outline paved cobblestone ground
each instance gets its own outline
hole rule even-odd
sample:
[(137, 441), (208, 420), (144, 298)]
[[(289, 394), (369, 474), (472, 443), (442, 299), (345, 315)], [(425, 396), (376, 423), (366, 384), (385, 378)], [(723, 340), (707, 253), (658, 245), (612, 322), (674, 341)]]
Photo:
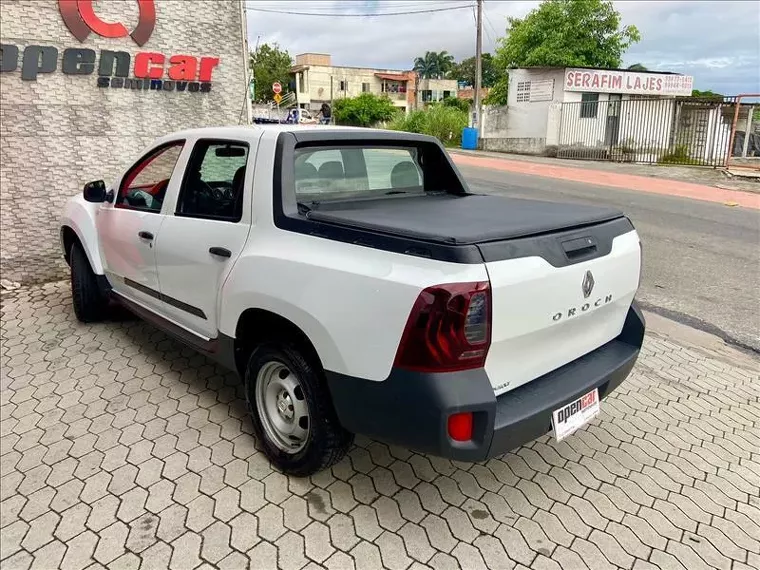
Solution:
[(736, 569), (760, 568), (760, 384), (758, 360), (726, 348), (717, 351), (650, 333), (635, 372), (603, 406), (600, 419), (561, 445), (544, 438), (499, 459), (480, 464), (459, 464), (360, 439), (344, 462), (308, 480), (288, 478), (274, 471), (255, 446), (237, 380), (137, 319), (85, 327), (73, 319), (67, 284), (55, 284), (2, 295), (0, 463), (0, 564), (3, 569), (22, 568), (244, 569), (356, 568), (419, 569), (601, 568)]

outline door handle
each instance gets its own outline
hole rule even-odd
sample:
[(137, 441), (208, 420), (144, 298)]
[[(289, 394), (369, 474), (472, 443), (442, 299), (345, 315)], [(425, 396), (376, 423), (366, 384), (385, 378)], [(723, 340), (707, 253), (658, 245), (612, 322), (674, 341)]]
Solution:
[(227, 258), (231, 258), (231, 251), (225, 248), (219, 247), (211, 247), (208, 252), (216, 256)]
[(153, 240), (154, 239), (154, 235), (150, 232), (144, 231), (140, 231), (139, 233), (138, 231), (138, 236), (143, 239), (149, 240)]

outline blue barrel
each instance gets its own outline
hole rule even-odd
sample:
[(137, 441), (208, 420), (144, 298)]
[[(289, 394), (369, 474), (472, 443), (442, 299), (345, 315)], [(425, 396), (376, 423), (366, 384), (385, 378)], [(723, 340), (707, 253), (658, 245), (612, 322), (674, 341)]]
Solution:
[(478, 145), (478, 129), (471, 127), (467, 127), (463, 129), (462, 138), (461, 148), (465, 150), (476, 150)]

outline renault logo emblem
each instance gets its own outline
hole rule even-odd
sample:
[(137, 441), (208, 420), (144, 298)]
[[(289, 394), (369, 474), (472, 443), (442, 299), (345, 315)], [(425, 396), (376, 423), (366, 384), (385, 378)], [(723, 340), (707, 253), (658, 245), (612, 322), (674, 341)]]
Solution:
[(595, 283), (594, 278), (591, 271), (586, 271), (584, 278), (582, 282), (582, 290), (584, 298), (588, 298), (591, 294), (593, 290)]

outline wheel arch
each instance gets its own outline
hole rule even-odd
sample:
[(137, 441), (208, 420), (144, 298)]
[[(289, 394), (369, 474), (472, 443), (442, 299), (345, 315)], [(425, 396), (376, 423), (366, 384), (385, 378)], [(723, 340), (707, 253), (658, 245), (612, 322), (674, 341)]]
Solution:
[(286, 341), (300, 349), (317, 365), (324, 371), (324, 364), (316, 347), (305, 331), (291, 320), (279, 314), (264, 308), (247, 308), (238, 317), (235, 329), (234, 342), (235, 365), (240, 375), (244, 376), (249, 356), (256, 345), (269, 340), (274, 341)]
[(82, 247), (94, 273), (98, 275), (104, 275), (104, 269), (101, 257), (95, 221), (95, 209), (98, 205), (85, 202), (80, 195), (67, 202), (60, 223), (60, 235), (61, 245), (66, 262), (70, 264), (70, 248), (75, 243), (79, 243)]
[(73, 228), (68, 225), (63, 225), (60, 229), (61, 242), (63, 247), (64, 258), (69, 267), (71, 264), (71, 249), (74, 244), (82, 246), (81, 239)]

